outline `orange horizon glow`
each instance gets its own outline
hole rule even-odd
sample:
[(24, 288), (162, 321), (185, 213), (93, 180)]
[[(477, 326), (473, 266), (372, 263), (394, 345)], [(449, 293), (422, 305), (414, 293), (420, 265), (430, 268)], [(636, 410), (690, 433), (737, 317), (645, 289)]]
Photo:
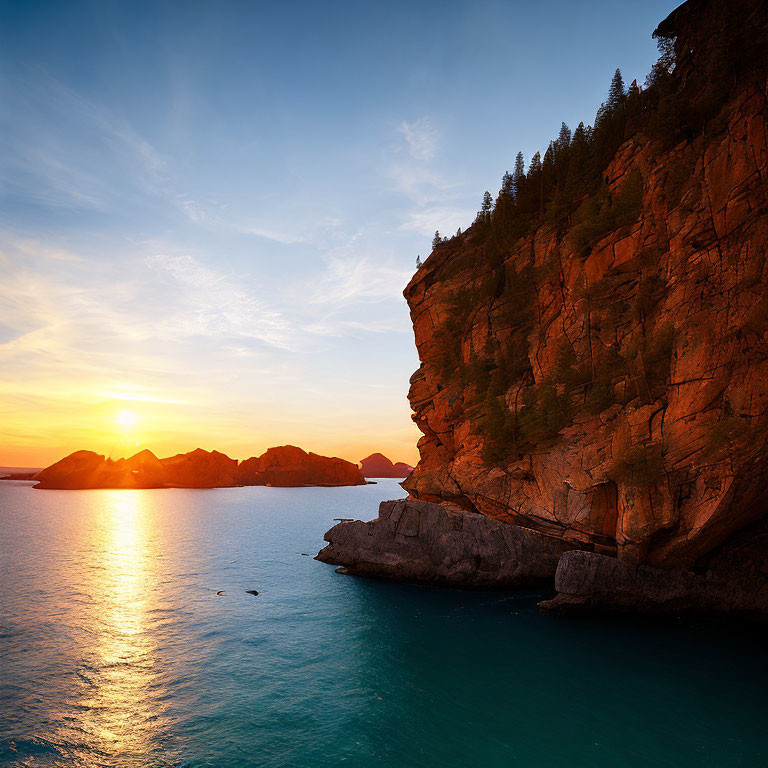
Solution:
[[(331, 285), (322, 283), (322, 291), (298, 308), (287, 305), (274, 316), (261, 308), (258, 284), (245, 293), (227, 277), (190, 258), (122, 253), (120, 275), (132, 263), (132, 279), (116, 280), (114, 264), (97, 271), (98, 259), (21, 240), (0, 250), (4, 277), (0, 301), (6, 308), (7, 342), (0, 341), (0, 467), (45, 467), (80, 449), (115, 457), (129, 456), (146, 447), (161, 458), (203, 447), (243, 460), (275, 446), (292, 444), (316, 453), (356, 461), (376, 451), (395, 461), (416, 462), (419, 435), (406, 397), (409, 377), (419, 365), (410, 335), (397, 330), (360, 331), (358, 318), (370, 310), (397, 315), (404, 327), (407, 308), (400, 294), (408, 276), (392, 270), (384, 270), (385, 285), (377, 284), (378, 274), (351, 272), (352, 285), (334, 298)], [(341, 302), (355, 319), (350, 328), (322, 325), (316, 318)], [(306, 296), (309, 290), (295, 285), (289, 296)], [(367, 303), (371, 283), (382, 295)], [(352, 289), (363, 291), (358, 300), (346, 295)]]
[[(419, 434), (414, 425), (409, 429), (394, 429), (377, 418), (378, 426), (370, 430), (371, 434), (362, 434), (357, 420), (372, 414), (351, 413), (332, 433), (328, 428), (328, 417), (304, 421), (298, 413), (281, 417), (275, 413), (269, 420), (261, 418), (261, 425), (251, 425), (256, 419), (245, 414), (232, 416), (221, 411), (195, 407), (188, 403), (169, 402), (171, 398), (145, 398), (117, 401), (111, 398), (90, 399), (64, 404), (51, 400), (46, 405), (23, 414), (0, 407), (0, 467), (46, 467), (78, 450), (90, 450), (115, 459), (128, 457), (147, 448), (160, 459), (199, 448), (219, 451), (238, 460), (260, 455), (270, 447), (289, 444), (323, 455), (340, 457), (355, 463), (374, 452), (381, 452), (394, 462), (402, 461), (414, 465), (418, 459), (416, 443)], [(406, 403), (396, 423), (403, 424), (410, 413)]]

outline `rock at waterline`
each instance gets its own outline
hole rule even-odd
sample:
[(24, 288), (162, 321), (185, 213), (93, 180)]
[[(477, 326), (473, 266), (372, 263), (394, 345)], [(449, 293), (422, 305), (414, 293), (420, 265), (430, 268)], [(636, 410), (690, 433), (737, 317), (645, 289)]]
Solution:
[(259, 592), (255, 590), (246, 590), (246, 593), (249, 594), (256, 596), (260, 593)]

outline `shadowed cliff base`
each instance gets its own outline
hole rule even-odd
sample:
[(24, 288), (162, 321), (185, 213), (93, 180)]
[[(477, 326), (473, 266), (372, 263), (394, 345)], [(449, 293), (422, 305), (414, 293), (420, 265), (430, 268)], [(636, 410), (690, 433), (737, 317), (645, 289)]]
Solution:
[[(768, 60), (768, 5), (756, 0), (688, 0), (655, 30), (661, 57), (644, 85), (624, 89), (619, 72), (593, 126), (564, 127), (543, 156), (507, 175), (495, 205), (488, 196), (475, 222), (465, 233), (435, 242), (433, 251), (406, 288), (421, 365), (412, 378), (409, 397), (421, 438), (419, 463), (403, 485), (413, 499), (451, 504), (609, 558), (578, 554), (563, 559), (557, 583), (577, 590), (554, 605), (609, 605), (612, 591), (618, 605), (652, 611), (655, 593), (647, 586), (664, 571), (680, 574), (679, 585), (692, 603), (715, 610), (722, 580), (759, 595), (768, 569), (766, 537), (759, 538), (754, 558), (732, 543), (741, 531), (765, 519), (768, 508), (768, 246)], [(727, 551), (732, 564), (707, 585), (717, 554)], [(677, 605), (660, 586), (655, 600), (666, 607)]]
[(90, 451), (78, 451), (34, 475), (40, 489), (148, 488), (214, 488), (253, 485), (284, 487), (362, 485), (366, 482), (357, 465), (343, 459), (321, 456), (294, 446), (282, 446), (268, 449), (263, 455), (240, 462), (216, 451), (209, 452), (201, 449), (159, 460), (150, 450), (144, 450), (129, 458), (114, 460)]
[(768, 525), (765, 521), (735, 535), (710, 558), (705, 573), (661, 569), (628, 563), (590, 550), (592, 544), (579, 545), (451, 505), (405, 499), (381, 502), (377, 519), (368, 522), (344, 520), (324, 534), (327, 545), (315, 557), (322, 562), (343, 566), (345, 574), (462, 589), (508, 589), (554, 587), (558, 595), (539, 604), (542, 611), (559, 616), (588, 613), (643, 614), (662, 616), (699, 615), (735, 617), (751, 621), (768, 622)]

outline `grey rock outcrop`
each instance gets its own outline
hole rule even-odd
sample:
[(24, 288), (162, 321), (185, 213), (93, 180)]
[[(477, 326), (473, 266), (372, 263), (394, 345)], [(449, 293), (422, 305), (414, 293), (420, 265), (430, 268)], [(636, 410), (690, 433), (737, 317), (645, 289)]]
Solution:
[(611, 557), (586, 551), (572, 551), (564, 554), (559, 562), (555, 578), (556, 598), (540, 603), (540, 608), (545, 612), (558, 615), (586, 613), (625, 613), (655, 615), (676, 615), (695, 614), (715, 616), (720, 615), (755, 620), (768, 620), (768, 578), (756, 579), (754, 575), (747, 579), (724, 578), (723, 574), (710, 570), (705, 574), (677, 571), (668, 571), (645, 565), (628, 564)]
[(319, 561), (346, 567), (346, 572), (355, 575), (381, 577), (404, 581), (455, 587), (490, 588), (510, 588), (551, 584), (561, 555), (573, 548), (572, 544), (450, 505), (404, 499), (381, 502), (378, 518), (369, 522), (341, 522), (324, 534), (328, 545), (316, 556)]

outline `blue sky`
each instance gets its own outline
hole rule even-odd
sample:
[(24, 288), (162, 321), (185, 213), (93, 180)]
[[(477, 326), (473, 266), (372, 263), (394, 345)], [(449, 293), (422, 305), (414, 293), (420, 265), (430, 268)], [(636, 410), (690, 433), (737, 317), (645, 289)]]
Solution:
[[(377, 449), (413, 462), (417, 437), (406, 399), (409, 375), (418, 365), (403, 290), (418, 254), (425, 258), (435, 228), (447, 233), (470, 224), (485, 189), (495, 194), (518, 149), (528, 158), (558, 133), (560, 122), (592, 121), (617, 65), (627, 81), (643, 80), (657, 54), (651, 32), (675, 3), (391, 2), (27, 2), (1, 3), (0, 58), (0, 401), (0, 464), (41, 464), (79, 446), (125, 453), (138, 444), (162, 454), (204, 445), (243, 458), (285, 441), (355, 460)], [(130, 407), (138, 419), (131, 435), (116, 432), (114, 413)]]

